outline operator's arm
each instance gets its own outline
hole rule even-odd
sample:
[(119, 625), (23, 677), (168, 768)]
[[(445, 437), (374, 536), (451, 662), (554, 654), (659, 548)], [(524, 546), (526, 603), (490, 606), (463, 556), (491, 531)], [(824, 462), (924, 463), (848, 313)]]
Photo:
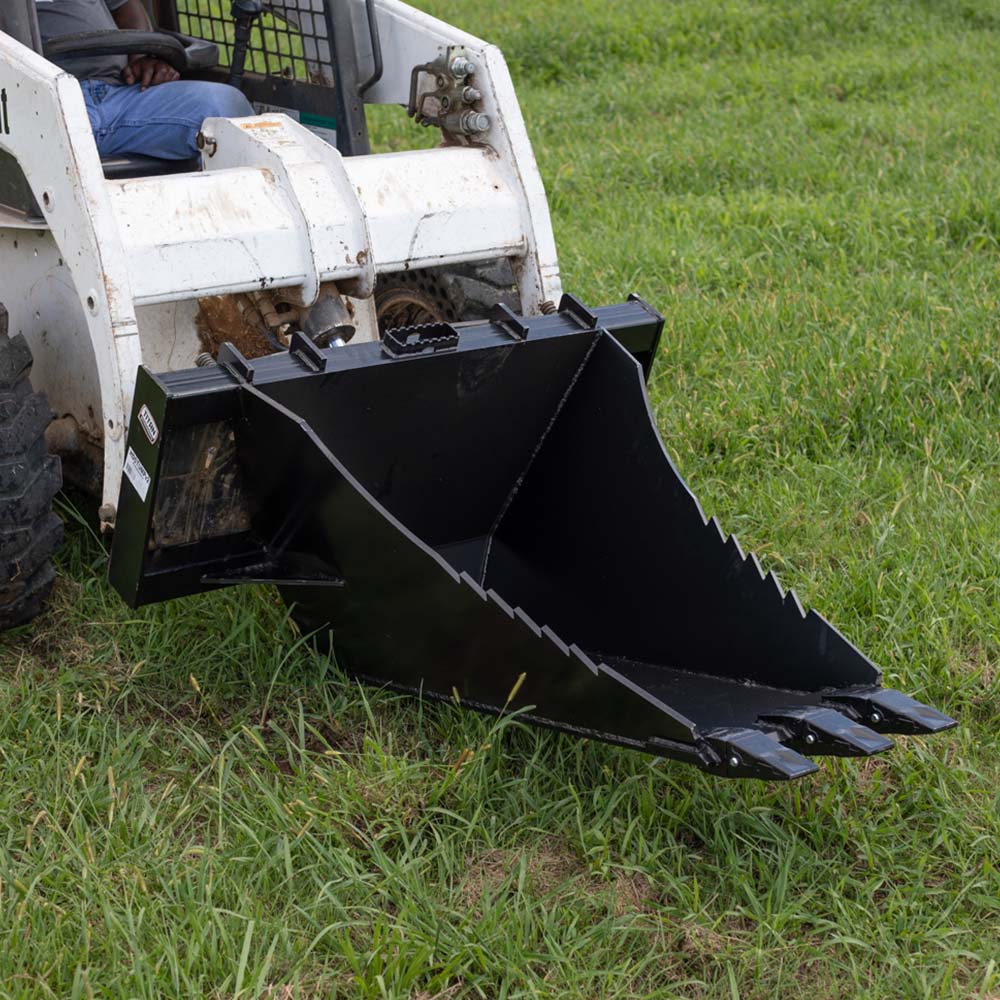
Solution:
[(151, 22), (140, 0), (127, 0), (124, 4), (112, 12), (112, 16), (120, 29), (149, 31), (153, 29)]
[[(123, 81), (129, 85), (140, 83), (142, 89), (179, 79), (180, 74), (167, 63), (162, 60), (150, 56), (136, 55), (131, 58), (122, 73)], [(126, 0), (127, 1), (111, 13), (119, 29), (151, 31), (153, 27), (141, 0)]]

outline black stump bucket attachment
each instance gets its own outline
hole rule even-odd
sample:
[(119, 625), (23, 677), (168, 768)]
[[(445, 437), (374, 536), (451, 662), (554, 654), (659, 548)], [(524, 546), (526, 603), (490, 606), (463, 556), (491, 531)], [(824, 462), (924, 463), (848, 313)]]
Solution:
[(662, 318), (640, 300), (591, 311), (567, 295), (558, 313), (525, 319), (500, 308), (492, 321), (397, 330), (378, 343), (321, 350), (297, 333), (288, 352), (249, 362), (226, 345), (216, 366), (161, 375), (139, 371), (111, 563), (111, 581), (132, 607), (238, 583), (277, 584), (302, 628), (335, 647), (339, 665), (357, 678), (490, 712), (521, 710), (524, 721), (686, 761), (721, 776), (791, 779), (817, 770), (807, 755), (865, 756), (891, 747), (885, 733), (933, 733), (955, 724), (937, 711), (880, 685), (880, 671), (816, 612), (808, 612), (704, 513), (665, 453), (649, 409), (644, 383), (662, 328)]

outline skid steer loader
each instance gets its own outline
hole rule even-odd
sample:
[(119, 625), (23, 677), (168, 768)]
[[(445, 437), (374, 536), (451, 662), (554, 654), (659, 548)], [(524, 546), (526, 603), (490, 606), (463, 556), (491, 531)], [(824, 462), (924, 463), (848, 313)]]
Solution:
[[(5, 0), (0, 16), (0, 482), (0, 622), (9, 628), (36, 615), (52, 581), (51, 558), (62, 536), (50, 504), (63, 476), (99, 496), (102, 525), (113, 532), (110, 581), (132, 607), (246, 582), (275, 584), (300, 623), (355, 677), (490, 712), (519, 711), (526, 721), (692, 763), (719, 776), (788, 779), (816, 770), (806, 754), (869, 755), (892, 746), (885, 733), (932, 733), (953, 720), (881, 684), (879, 670), (816, 612), (808, 612), (704, 513), (662, 448), (644, 393), (664, 320), (639, 298), (595, 309), (562, 292), (546, 198), (501, 51), (396, 0), (234, 0), (155, 0), (150, 7), (158, 32), (75, 36), (42, 46), (32, 0)], [(204, 122), (198, 160), (181, 164), (131, 156), (100, 162), (78, 84), (47, 57), (91, 51), (156, 52), (186, 74), (239, 84), (258, 115)], [(440, 133), (438, 148), (371, 155), (364, 108), (372, 103), (403, 106), (414, 123)]]

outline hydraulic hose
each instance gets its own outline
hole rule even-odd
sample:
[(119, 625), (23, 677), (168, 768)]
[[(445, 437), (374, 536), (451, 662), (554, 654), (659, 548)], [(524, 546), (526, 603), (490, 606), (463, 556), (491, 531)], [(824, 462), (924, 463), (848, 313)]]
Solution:
[(240, 90), (244, 74), (246, 58), (253, 27), (257, 19), (263, 14), (264, 0), (233, 0), (231, 11), (235, 24), (234, 42), (228, 84)]

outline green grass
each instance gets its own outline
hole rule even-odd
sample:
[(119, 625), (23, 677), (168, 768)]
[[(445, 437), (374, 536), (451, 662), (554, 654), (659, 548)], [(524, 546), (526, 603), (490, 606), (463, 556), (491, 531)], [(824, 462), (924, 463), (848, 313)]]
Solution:
[[(682, 766), (356, 687), (307, 650), (271, 590), (229, 591), (130, 614), (104, 582), (105, 553), (85, 527), (72, 527), (53, 608), (38, 624), (0, 639), (0, 991), (4, 996), (457, 998), (461, 997), (984, 998), (1000, 996), (1000, 245), (1000, 12), (985, 0), (878, 3), (547, 0), (504, 4), (434, 0), (431, 10), (501, 44), (508, 54), (550, 198), (567, 288), (594, 304), (638, 291), (668, 317), (650, 393), (664, 439), (702, 503), (885, 668), (887, 681), (957, 716), (960, 727), (934, 740), (902, 739), (888, 756), (857, 763), (826, 760), (817, 776), (786, 786), (717, 781)], [(379, 141), (397, 146), (403, 125), (380, 116)]]

